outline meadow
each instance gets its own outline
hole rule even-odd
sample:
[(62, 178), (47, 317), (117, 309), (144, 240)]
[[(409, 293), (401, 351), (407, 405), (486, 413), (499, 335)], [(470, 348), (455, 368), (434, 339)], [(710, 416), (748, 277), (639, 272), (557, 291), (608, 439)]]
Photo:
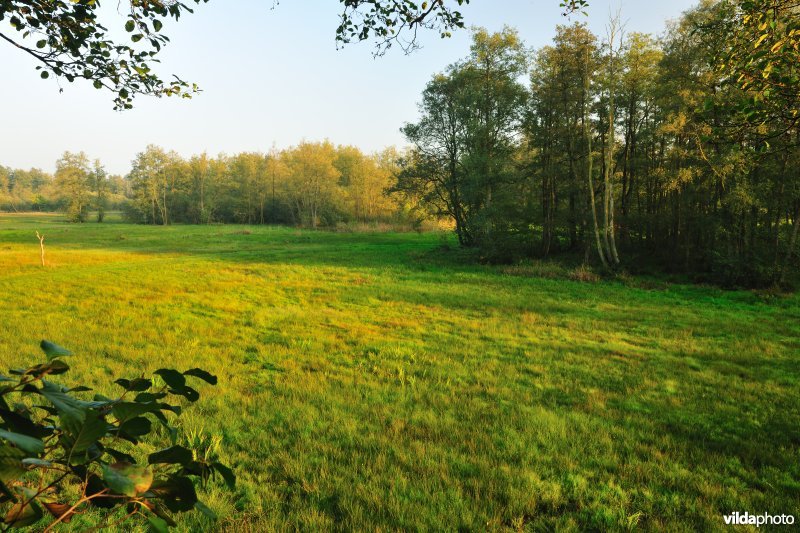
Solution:
[[(162, 367), (202, 367), (219, 376), (220, 385), (201, 387), (202, 398), (179, 419), (183, 438), (201, 441), (236, 469), (240, 483), (233, 494), (212, 482), (200, 496), (221, 518), (214, 525), (196, 512), (181, 519), (180, 530), (270, 531), (291, 529), (384, 531), (407, 530), (722, 530), (724, 513), (800, 513), (800, 296), (736, 291), (633, 277), (595, 279), (565, 267), (531, 263), (511, 267), (479, 265), (460, 254), (451, 235), (440, 233), (340, 233), (279, 227), (226, 225), (149, 227), (118, 222), (71, 224), (54, 215), (1, 215), (0, 224), (0, 361), (4, 368), (38, 362), (38, 341), (47, 338), (74, 351), (68, 381), (110, 390), (110, 378), (131, 377)], [(45, 234), (48, 265), (41, 268), (35, 230)], [(91, 516), (75, 519), (65, 530), (85, 528)]]

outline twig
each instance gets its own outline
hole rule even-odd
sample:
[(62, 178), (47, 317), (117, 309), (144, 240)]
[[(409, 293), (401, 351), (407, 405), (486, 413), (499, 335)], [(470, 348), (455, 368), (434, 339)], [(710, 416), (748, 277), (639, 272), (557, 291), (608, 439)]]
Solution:
[(45, 239), (44, 235), (40, 235), (37, 229), (36, 234), (36, 235), (39, 240), (40, 244), (41, 258), (41, 264), (44, 268), (45, 264), (45, 258), (44, 239)]

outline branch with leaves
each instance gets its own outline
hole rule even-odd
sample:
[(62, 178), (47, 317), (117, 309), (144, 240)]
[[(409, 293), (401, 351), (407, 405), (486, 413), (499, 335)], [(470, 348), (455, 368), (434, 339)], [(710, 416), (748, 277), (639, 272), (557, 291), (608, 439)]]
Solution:
[[(48, 531), (90, 508), (98, 510), (106, 517), (96, 528), (101, 528), (140, 518), (157, 531), (166, 531), (175, 524), (172, 514), (197, 510), (214, 519), (214, 513), (197, 498), (196, 486), (219, 475), (231, 490), (235, 487), (235, 476), (232, 470), (212, 457), (178, 444), (178, 432), (169, 419), (182, 413), (182, 407), (169, 402), (179, 397), (193, 403), (199, 399), (200, 393), (188, 384), (187, 378), (195, 378), (215, 386), (218, 378), (198, 368), (181, 372), (171, 369), (156, 369), (153, 378), (117, 379), (114, 383), (124, 391), (114, 399), (96, 393), (91, 400), (80, 399), (80, 395), (91, 390), (83, 386), (68, 388), (49, 379), (67, 373), (69, 366), (62, 360), (72, 352), (47, 341), (40, 343), (47, 361), (28, 368), (10, 370), (10, 376), (0, 376), (0, 504), (6, 508), (1, 530), (38, 524)], [(137, 445), (146, 438), (151, 443), (157, 433), (155, 424), (161, 425), (169, 436), (169, 445), (143, 458), (137, 452)]]
[[(174, 75), (172, 80), (162, 80), (153, 70), (154, 64), (159, 62), (157, 55), (170, 40), (161, 30), (168, 19), (179, 20), (183, 14), (193, 12), (185, 3), (172, 0), (129, 0), (125, 28), (130, 36), (128, 42), (111, 40), (107, 29), (98, 19), (100, 0), (0, 0), (0, 21), (7, 21), (12, 31), (0, 30), (0, 38), (34, 58), (43, 79), (52, 75), (70, 82), (83, 78), (92, 82), (95, 88), (111, 90), (115, 95), (114, 104), (115, 109), (130, 109), (136, 95), (171, 96), (190, 97), (200, 89)], [(198, 4), (209, 0), (192, 0)]]

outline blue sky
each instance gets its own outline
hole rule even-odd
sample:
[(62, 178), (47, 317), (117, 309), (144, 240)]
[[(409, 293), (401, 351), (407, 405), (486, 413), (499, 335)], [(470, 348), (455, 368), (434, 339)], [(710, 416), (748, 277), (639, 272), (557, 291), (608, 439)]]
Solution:
[[(93, 158), (99, 158), (111, 173), (126, 173), (135, 154), (152, 142), (187, 156), (205, 151), (214, 154), (288, 147), (301, 141), (328, 139), (335, 143), (356, 145), (368, 152), (404, 142), (398, 128), (417, 117), (416, 101), (430, 76), (468, 53), (469, 31), (463, 31), (444, 41), (433, 33), (421, 35), (422, 49), (406, 56), (397, 48), (380, 58), (373, 58), (371, 43), (353, 44), (337, 51), (333, 37), (340, 5), (336, 0), (283, 0), (271, 10), (272, 0), (212, 0), (179, 22), (164, 24), (172, 42), (162, 55), (161, 74), (175, 73), (202, 86), (203, 94), (192, 100), (139, 98), (133, 111), (113, 112), (110, 95), (83, 83), (62, 83), (63, 94), (55, 80), (41, 80), (33, 62), (12, 47), (0, 42), (0, 63), (3, 73), (0, 96), (4, 103), (0, 131), (0, 164), (22, 168), (39, 167), (51, 172), (62, 151), (85, 151)], [(562, 17), (558, 0), (474, 0), (462, 9), (468, 23), (497, 31), (505, 25), (515, 27), (530, 48), (548, 44), (557, 25), (569, 22)], [(594, 32), (602, 36), (609, 12), (621, 8), (627, 30), (660, 34), (668, 21), (695, 4), (695, 0), (592, 0), (588, 19), (579, 15), (573, 19), (586, 20)], [(116, 1), (106, 0), (104, 8), (115, 19)]]

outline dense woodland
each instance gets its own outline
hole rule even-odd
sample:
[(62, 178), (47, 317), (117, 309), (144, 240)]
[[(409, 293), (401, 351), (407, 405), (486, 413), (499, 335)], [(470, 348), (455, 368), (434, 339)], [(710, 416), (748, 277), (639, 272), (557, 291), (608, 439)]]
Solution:
[(765, 2), (702, 2), (659, 37), (626, 31), (617, 18), (609, 21), (605, 36), (594, 35), (582, 23), (560, 26), (551, 45), (535, 51), (528, 49), (512, 28), (495, 34), (475, 29), (469, 55), (431, 78), (421, 97), (419, 120), (402, 128), (411, 147), (368, 155), (353, 147), (304, 142), (287, 150), (214, 157), (199, 155), (188, 159), (151, 145), (137, 155), (127, 176), (107, 176), (101, 164), (82, 154), (64, 154), (53, 177), (39, 170), (21, 171), (0, 167), (0, 210), (65, 209), (73, 221), (85, 221), (89, 211), (123, 209), (129, 219), (149, 224), (233, 222), (332, 226), (341, 222), (418, 221), (424, 216), (451, 219), (461, 245), (478, 249), (486, 260), (501, 261), (566, 254), (609, 269), (655, 267), (727, 284), (763, 285), (782, 282), (797, 263), (797, 242), (800, 223), (800, 141), (798, 89), (800, 3), (780, 0), (764, 11)]

